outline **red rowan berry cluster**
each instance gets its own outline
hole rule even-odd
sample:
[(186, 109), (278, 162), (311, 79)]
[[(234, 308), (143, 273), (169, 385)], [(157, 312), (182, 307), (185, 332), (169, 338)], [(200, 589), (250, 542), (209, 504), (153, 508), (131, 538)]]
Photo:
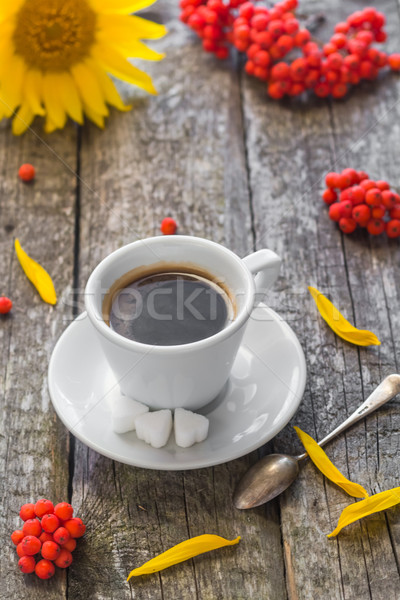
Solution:
[[(73, 509), (71, 505), (65, 502), (58, 503), (55, 507), (51, 501), (44, 499), (39, 499), (36, 504), (30, 503), (22, 505), (19, 515), (24, 522), (21, 530), (15, 530), (11, 535), (11, 540), (16, 546), (16, 551), (19, 557), (18, 565), (22, 573), (35, 573), (40, 579), (48, 579), (55, 574), (55, 565), (61, 568), (67, 568), (72, 562), (72, 553), (76, 546), (76, 539), (84, 535), (86, 528), (81, 519), (73, 517)], [(34, 556), (40, 553), (42, 558), (36, 561)]]
[(400, 71), (400, 54), (388, 55), (371, 45), (375, 42), (380, 43), (386, 40), (384, 28), (385, 16), (372, 7), (351, 14), (346, 21), (338, 23), (329, 42), (320, 47), (311, 37), (310, 32), (301, 26), (294, 12), (298, 5), (298, 0), (282, 0), (270, 8), (250, 1), (232, 0), (226, 5), (223, 0), (181, 0), (182, 13), (181, 17), (203, 40), (203, 47), (221, 58), (227, 58), (229, 41), (248, 57), (245, 67), (247, 73), (267, 82), (267, 90), (270, 97), (277, 99), (287, 96), (297, 96), (309, 90), (321, 97), (343, 98), (351, 85), (357, 85), (362, 79), (371, 80), (376, 78), (380, 70), (387, 65), (394, 70)]
[(367, 229), (370, 234), (378, 235), (384, 232), (391, 238), (400, 237), (400, 195), (390, 189), (389, 183), (382, 180), (374, 181), (370, 179), (367, 173), (346, 167), (341, 173), (332, 172), (327, 174), (325, 180), (327, 188), (322, 195), (324, 202), (329, 205), (329, 217), (334, 221), (338, 222), (340, 229), (345, 233), (352, 233), (358, 226)]

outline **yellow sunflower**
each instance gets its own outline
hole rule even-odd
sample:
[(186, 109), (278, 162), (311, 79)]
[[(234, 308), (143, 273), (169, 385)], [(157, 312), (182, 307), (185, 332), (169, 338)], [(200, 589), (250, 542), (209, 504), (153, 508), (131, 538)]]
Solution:
[(64, 126), (68, 116), (81, 125), (84, 114), (100, 127), (104, 127), (104, 119), (108, 114), (107, 103), (121, 110), (127, 110), (108, 74), (140, 87), (152, 94), (156, 93), (150, 76), (126, 61), (127, 57), (154, 60), (160, 60), (164, 56), (147, 47), (139, 40), (161, 38), (166, 32), (165, 27), (131, 14), (152, 4), (155, 0), (0, 0), (0, 119), (15, 114), (12, 125), (13, 133), (19, 135), (27, 129), (36, 115), (46, 116), (45, 129), (47, 133)]

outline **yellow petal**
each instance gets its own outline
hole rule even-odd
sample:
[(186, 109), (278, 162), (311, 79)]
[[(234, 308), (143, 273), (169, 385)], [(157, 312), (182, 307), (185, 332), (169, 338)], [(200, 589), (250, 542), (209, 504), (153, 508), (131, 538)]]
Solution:
[(118, 30), (105, 29), (102, 33), (98, 34), (97, 38), (100, 43), (109, 45), (126, 57), (137, 58), (144, 60), (148, 60), (157, 61), (162, 60), (165, 56), (165, 54), (156, 52), (156, 51), (146, 46), (143, 42), (131, 37), (127, 38), (121, 34)]
[(32, 110), (33, 114), (37, 114), (43, 116), (45, 115), (45, 111), (42, 105), (42, 85), (43, 87), (42, 73), (38, 70), (34, 69), (30, 69), (26, 74), (25, 79), (23, 86), (24, 90), (24, 97)]
[(83, 102), (94, 112), (103, 116), (107, 116), (109, 112), (105, 104), (103, 95), (97, 80), (95, 76), (90, 69), (85, 63), (80, 63), (71, 68), (71, 72), (78, 89)]
[(34, 116), (34, 114), (30, 106), (26, 103), (21, 106), (15, 116), (12, 122), (12, 131), (14, 135), (20, 135), (26, 131), (32, 123)]
[(11, 2), (9, 1), (7, 2), (3, 0), (3, 2), (1, 2), (0, 9), (0, 19), (3, 20), (8, 18), (12, 15), (16, 13), (22, 5), (25, 0), (14, 0)]
[(338, 521), (338, 524), (334, 531), (330, 533), (327, 537), (334, 537), (346, 526), (366, 516), (392, 507), (400, 502), (400, 487), (397, 487), (374, 495), (346, 507), (342, 512)]
[(106, 14), (129, 14), (133, 12), (141, 10), (153, 4), (157, 0), (91, 0), (92, 4), (96, 11), (99, 11)]
[(69, 73), (65, 72), (57, 76), (57, 90), (58, 88), (60, 102), (68, 115), (75, 121), (80, 124), (83, 124), (82, 103), (78, 93), (77, 88), (73, 79)]
[(104, 129), (104, 116), (100, 115), (91, 109), (91, 108), (84, 104), (84, 112), (89, 119), (97, 125), (100, 129)]
[(157, 94), (152, 82), (151, 78), (148, 74), (141, 71), (132, 65), (118, 52), (106, 46), (96, 44), (92, 50), (92, 55), (108, 72), (117, 77), (144, 89), (149, 93), (153, 94)]
[(95, 73), (103, 94), (107, 103), (113, 106), (122, 111), (127, 111), (131, 109), (131, 105), (125, 105), (120, 97), (116, 88), (114, 84), (110, 78), (104, 70), (95, 63), (95, 61), (91, 61), (91, 67)]
[(27, 277), (35, 287), (44, 301), (50, 304), (56, 304), (57, 300), (56, 294), (52, 280), (48, 273), (47, 273), (43, 267), (28, 256), (21, 246), (17, 238), (15, 241), (15, 248), (18, 259)]
[(16, 108), (21, 104), (22, 94), (22, 88), (24, 77), (26, 70), (25, 63), (19, 56), (11, 55), (11, 57), (6, 56), (2, 56), (3, 66), (3, 72), (1, 82), (0, 97), (3, 105), (5, 116), (10, 117)]
[(59, 92), (57, 86), (57, 75), (53, 73), (45, 73), (43, 76), (43, 98), (47, 114), (50, 121), (58, 128), (63, 128), (66, 121), (66, 114), (58, 96)]
[(100, 16), (98, 17), (99, 31), (103, 28), (107, 30), (120, 31), (124, 37), (129, 36), (134, 39), (158, 39), (164, 36), (168, 32), (165, 26), (148, 20), (141, 17), (133, 16), (115, 15)]
[(171, 548), (165, 552), (145, 563), (140, 567), (132, 570), (127, 579), (128, 581), (133, 576), (137, 576), (157, 572), (164, 569), (189, 559), (200, 554), (226, 546), (237, 544), (240, 540), (240, 536), (233, 540), (227, 540), (217, 535), (205, 534), (187, 540)]
[(336, 334), (340, 337), (353, 344), (360, 346), (379, 345), (381, 343), (375, 334), (367, 330), (360, 330), (351, 325), (331, 302), (320, 292), (316, 288), (308, 286), (308, 288), (313, 298), (322, 317)]
[(359, 498), (363, 498), (368, 497), (368, 493), (362, 486), (347, 479), (332, 463), (324, 451), (311, 436), (295, 426), (294, 428), (303, 444), (310, 458), (316, 466), (326, 477), (346, 491), (350, 495)]

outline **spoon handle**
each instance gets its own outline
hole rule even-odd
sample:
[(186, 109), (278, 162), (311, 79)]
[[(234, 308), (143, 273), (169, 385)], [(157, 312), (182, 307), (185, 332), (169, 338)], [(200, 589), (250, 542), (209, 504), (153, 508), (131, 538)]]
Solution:
[[(349, 427), (375, 410), (391, 399), (400, 392), (400, 375), (396, 374), (393, 374), (386, 377), (364, 402), (356, 410), (353, 414), (334, 430), (324, 438), (318, 442), (319, 446), (323, 446)], [(303, 454), (299, 459), (305, 458), (308, 454)]]

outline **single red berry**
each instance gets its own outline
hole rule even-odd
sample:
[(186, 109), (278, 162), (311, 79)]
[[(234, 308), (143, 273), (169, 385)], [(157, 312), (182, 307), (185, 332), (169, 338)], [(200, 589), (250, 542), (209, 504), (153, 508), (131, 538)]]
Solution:
[(334, 84), (332, 88), (332, 96), (335, 98), (341, 98), (345, 96), (348, 90), (347, 85), (344, 83), (339, 82), (335, 84)]
[(359, 185), (353, 185), (352, 187), (348, 188), (348, 197), (351, 201), (353, 205), (354, 206), (363, 203), (365, 198), (365, 190)]
[(77, 543), (75, 539), (74, 538), (70, 538), (70, 540), (69, 540), (63, 544), (62, 543), (62, 548), (72, 552), (75, 550)]
[(399, 198), (397, 194), (388, 189), (386, 189), (382, 191), (382, 201), (383, 205), (389, 209), (393, 208), (399, 201)]
[(350, 193), (351, 187), (348, 187), (341, 191), (339, 197), (339, 201), (350, 201), (351, 199), (351, 195)]
[(23, 548), (23, 545), (21, 541), (16, 547), (16, 550), (17, 554), (20, 558), (24, 556), (27, 556), (27, 554)]
[(373, 219), (383, 219), (386, 213), (386, 207), (382, 205), (380, 206), (373, 206), (371, 210), (371, 214)]
[(338, 222), (342, 216), (341, 213), (341, 208), (338, 203), (334, 203), (330, 205), (329, 210), (329, 218), (334, 221)]
[(268, 49), (272, 46), (274, 39), (271, 33), (267, 31), (261, 31), (263, 32), (258, 32), (256, 35), (256, 40), (255, 38), (256, 43), (260, 45), (263, 49)]
[(245, 65), (245, 70), (248, 75), (254, 75), (255, 67), (255, 65), (253, 61), (252, 60), (248, 60)]
[(60, 525), (60, 521), (58, 517), (53, 513), (51, 514), (45, 514), (42, 518), (41, 523), (42, 529), (46, 532), (51, 533), (55, 531)]
[(341, 190), (346, 188), (352, 185), (352, 180), (348, 173), (341, 171), (343, 172), (339, 175), (338, 182), (338, 186)]
[(318, 97), (323, 98), (327, 97), (330, 93), (330, 87), (329, 83), (325, 82), (320, 82), (315, 85), (314, 90), (315, 93)]
[(168, 217), (165, 217), (161, 223), (160, 229), (163, 234), (166, 235), (170, 235), (175, 234), (175, 233), (177, 229), (177, 225), (176, 221), (172, 218)]
[(380, 180), (376, 181), (376, 187), (380, 189), (382, 191), (391, 189), (389, 183), (383, 180)]
[(15, 530), (11, 535), (11, 539), (13, 543), (17, 546), (22, 540), (25, 536), (22, 530)]
[(54, 508), (54, 512), (57, 517), (62, 520), (68, 520), (72, 518), (73, 514), (73, 508), (70, 503), (64, 502), (62, 502), (57, 504)]
[(289, 78), (290, 72), (290, 68), (288, 64), (284, 62), (277, 62), (272, 68), (270, 73), (272, 81), (273, 80), (283, 80)]
[(27, 574), (31, 573), (35, 571), (35, 568), (36, 562), (33, 556), (29, 556), (25, 555), (20, 558), (18, 562), (18, 566), (21, 572)]
[(5, 296), (1, 297), (0, 298), (0, 314), (8, 314), (10, 311), (13, 305), (12, 301), (7, 297), (3, 297)]
[(299, 23), (296, 18), (291, 18), (286, 20), (285, 19), (284, 26), (285, 32), (290, 35), (296, 34), (299, 29)]
[(365, 197), (365, 203), (371, 206), (379, 206), (382, 202), (382, 195), (381, 191), (377, 187), (370, 189), (366, 192)]
[(329, 54), (327, 58), (327, 62), (329, 66), (330, 69), (339, 70), (341, 67), (343, 63), (343, 59), (342, 55), (338, 52), (334, 52)]
[(252, 17), (254, 13), (254, 4), (251, 2), (244, 2), (239, 8), (239, 14), (240, 16), (246, 18), (244, 19), (250, 20)]
[(36, 518), (32, 519), (28, 519), (26, 522), (25, 520), (22, 530), (25, 536), (34, 536), (39, 537), (42, 532), (42, 529), (41, 522)]
[(25, 554), (28, 555), (33, 555), (39, 552), (42, 544), (40, 540), (35, 536), (29, 535), (24, 537), (21, 543), (22, 544), (22, 548)]
[(325, 179), (325, 182), (328, 188), (338, 188), (338, 184), (339, 174), (335, 172), (330, 172), (326, 175)]
[(20, 518), (25, 521), (29, 519), (31, 519), (35, 517), (35, 505), (32, 503), (29, 503), (22, 505), (19, 514)]
[(295, 45), (298, 46), (302, 46), (311, 40), (311, 36), (310, 32), (306, 29), (300, 29), (295, 36)]
[[(270, 19), (269, 15), (268, 15), (264, 13), (260, 13), (254, 15), (251, 20), (251, 27), (256, 30), (262, 32), (260, 31), (264, 31), (268, 24), (268, 30), (269, 28), (269, 23)], [(283, 32), (283, 28), (281, 24), (281, 28), (280, 30), (282, 34)]]
[(350, 29), (350, 25), (346, 22), (340, 22), (336, 24), (334, 29), (335, 33), (342, 33), (346, 34), (349, 30)]
[(396, 204), (391, 210), (390, 208), (389, 214), (391, 219), (400, 219), (400, 204)]
[(352, 211), (352, 218), (359, 224), (368, 221), (371, 217), (371, 211), (369, 207), (367, 205), (363, 204), (358, 204), (360, 205), (355, 206)]
[[(279, 37), (284, 34), (285, 30), (283, 21), (279, 19), (274, 19), (269, 22), (267, 26), (267, 30), (277, 39)], [(259, 31), (263, 30), (266, 26), (259, 28)], [(253, 19), (252, 21), (252, 26), (253, 24)]]
[(73, 558), (71, 552), (64, 548), (62, 548), (58, 557), (55, 561), (56, 566), (57, 566), (61, 568), (65, 568), (69, 567), (73, 560)]
[(338, 203), (339, 208), (340, 212), (340, 216), (346, 218), (350, 218), (352, 214), (352, 210), (353, 208), (352, 204), (350, 200), (346, 200)]
[(367, 228), (368, 232), (372, 235), (377, 235), (381, 234), (384, 230), (385, 228), (385, 224), (383, 220), (379, 219), (371, 219), (367, 224)]
[(50, 560), (44, 559), (40, 559), (37, 563), (35, 567), (35, 572), (37, 576), (41, 579), (47, 579), (51, 578), (54, 574), (55, 572), (55, 568), (53, 564)]
[(216, 50), (215, 54), (217, 58), (221, 60), (225, 60), (229, 55), (229, 48), (225, 46), (221, 46)]
[(388, 63), (391, 69), (396, 71), (400, 71), (400, 53), (395, 53), (388, 56)]
[(42, 543), (42, 544), (47, 541), (53, 541), (53, 537), (52, 534), (45, 531), (43, 531), (39, 538)]
[(381, 30), (375, 32), (375, 40), (380, 43), (381, 43), (385, 42), (387, 38), (387, 34), (385, 31)]
[(50, 560), (54, 560), (59, 556), (61, 549), (59, 545), (53, 541), (47, 541), (42, 545), (41, 552), (43, 558)]
[(307, 62), (305, 58), (297, 58), (291, 63), (290, 68), (290, 77), (295, 81), (303, 81), (304, 78), (308, 70), (308, 66)]
[(267, 67), (270, 63), (270, 56), (268, 52), (264, 50), (259, 50), (255, 55), (253, 59), (254, 63), (258, 65), (263, 67)]
[(362, 171), (358, 171), (357, 174), (358, 174), (359, 182), (369, 179), (369, 175), (366, 172)]
[(356, 221), (351, 218), (341, 218), (339, 221), (339, 227), (341, 231), (347, 234), (351, 233), (356, 229), (357, 225)]
[(360, 59), (357, 55), (353, 54), (351, 54), (344, 57), (343, 64), (352, 70), (356, 70), (359, 68), (360, 64)]
[(376, 182), (372, 180), (368, 179), (365, 179), (360, 182), (360, 186), (366, 191), (376, 188)]
[(35, 513), (37, 517), (41, 518), (43, 515), (53, 513), (54, 511), (54, 507), (52, 502), (46, 499), (41, 499), (36, 502), (35, 507)]
[(86, 527), (80, 518), (74, 518), (70, 519), (64, 523), (64, 526), (68, 531), (73, 538), (78, 538), (84, 535), (86, 528)]
[(337, 197), (337, 193), (331, 188), (328, 188), (323, 192), (322, 197), (325, 203), (329, 205), (336, 201)]
[(386, 227), (386, 232), (389, 238), (396, 238), (400, 236), (400, 220), (396, 219), (391, 219), (393, 220), (388, 221)]
[(35, 176), (35, 169), (31, 164), (27, 163), (22, 165), (21, 166), (18, 171), (18, 174), (21, 180), (25, 182), (29, 182), (33, 180)]
[[(69, 531), (68, 531), (66, 527), (62, 526), (60, 527), (54, 531), (53, 536), (53, 540), (57, 543), (61, 545), (69, 540), (71, 536)], [(70, 521), (68, 521), (63, 525), (65, 525)]]
[(265, 81), (268, 79), (268, 70), (267, 68), (256, 65), (255, 64), (254, 72), (254, 76), (262, 80), (266, 80)]
[(276, 43), (276, 44), (283, 54), (285, 54), (289, 53), (292, 49), (294, 45), (294, 41), (293, 38), (286, 34), (284, 34), (279, 37)]
[(357, 184), (359, 182), (359, 178), (358, 174), (356, 170), (352, 168), (346, 168), (341, 172), (341, 176), (342, 175), (349, 177), (351, 182), (351, 185)]
[(269, 96), (274, 99), (282, 99), (285, 94), (285, 92), (280, 88), (282, 87), (278, 84), (280, 83), (278, 80), (277, 82), (271, 83), (268, 86), (267, 91)]
[(365, 43), (369, 46), (374, 40), (374, 36), (371, 31), (365, 30), (361, 30), (363, 31), (359, 31), (356, 35), (356, 39), (360, 40)]

